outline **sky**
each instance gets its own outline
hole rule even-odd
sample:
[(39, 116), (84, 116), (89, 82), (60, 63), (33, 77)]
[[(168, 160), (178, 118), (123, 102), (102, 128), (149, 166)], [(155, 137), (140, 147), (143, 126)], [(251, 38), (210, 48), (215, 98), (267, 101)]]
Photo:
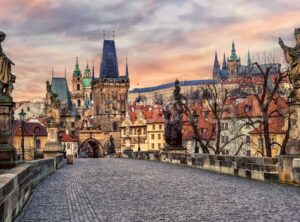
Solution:
[(237, 53), (245, 64), (248, 50), (252, 56), (263, 51), (281, 54), (278, 44), (278, 37), (282, 37), (287, 45), (294, 46), (295, 42), (293, 32), (295, 27), (300, 27), (300, 7), (299, 0), (234, 0), (228, 1), (216, 0), (65, 0), (1, 0), (0, 9), (0, 29), (7, 34), (6, 40), (1, 44), (7, 56), (17, 65), (13, 68), (13, 72), (17, 77), (13, 94), (15, 101), (19, 101), (44, 97), (46, 92), (46, 81), (51, 79), (52, 67), (56, 76), (64, 76), (65, 68), (70, 82), (74, 68), (76, 57), (78, 57), (81, 70), (84, 70), (88, 59), (90, 65), (94, 59), (96, 77), (99, 76), (99, 66), (102, 49), (104, 29), (106, 39), (112, 39), (112, 33), (115, 29), (115, 39), (120, 73), (125, 73), (126, 55), (128, 59), (131, 88), (152, 86), (170, 82), (177, 78), (181, 80), (208, 79), (212, 77), (212, 68), (215, 50), (221, 63), (223, 54), (230, 55), (232, 41), (235, 42)]

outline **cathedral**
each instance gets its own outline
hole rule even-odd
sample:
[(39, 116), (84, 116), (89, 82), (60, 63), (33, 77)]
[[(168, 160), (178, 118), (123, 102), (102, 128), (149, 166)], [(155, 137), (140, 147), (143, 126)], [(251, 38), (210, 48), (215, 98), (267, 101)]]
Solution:
[(241, 76), (245, 74), (246, 67), (251, 64), (251, 60), (249, 50), (248, 53), (248, 58), (247, 65), (242, 65), (241, 62), (240, 56), (238, 56), (236, 52), (235, 44), (233, 41), (232, 45), (230, 57), (226, 58), (225, 54), (225, 52), (223, 57), (222, 68), (219, 62), (217, 52), (215, 52), (215, 56), (213, 68), (213, 79), (218, 80), (234, 80)]

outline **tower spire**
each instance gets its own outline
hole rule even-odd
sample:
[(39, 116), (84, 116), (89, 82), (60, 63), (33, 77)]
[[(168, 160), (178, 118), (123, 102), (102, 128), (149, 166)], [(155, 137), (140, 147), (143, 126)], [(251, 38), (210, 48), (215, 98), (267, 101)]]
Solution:
[(252, 61), (251, 63), (250, 51), (248, 49), (248, 58), (247, 62), (248, 66), (251, 65)]
[(220, 71), (220, 66), (217, 55), (217, 51), (215, 51), (215, 56), (213, 68), (213, 75), (214, 79), (217, 79), (219, 77)]
[(115, 31), (114, 29), (112, 35), (114, 41), (115, 38)]
[(104, 29), (102, 33), (103, 36), (103, 40), (105, 40), (105, 31)]
[(125, 75), (126, 73), (126, 78), (129, 79), (129, 75), (128, 64), (128, 58), (126, 55), (126, 71)]
[(75, 68), (73, 73), (73, 77), (80, 78), (81, 76), (81, 71), (79, 67), (78, 58), (79, 57), (76, 57), (76, 61)]
[(94, 79), (94, 58), (92, 61), (92, 82)]
[(227, 69), (227, 65), (226, 60), (225, 51), (224, 54), (223, 59), (222, 70), (226, 70)]

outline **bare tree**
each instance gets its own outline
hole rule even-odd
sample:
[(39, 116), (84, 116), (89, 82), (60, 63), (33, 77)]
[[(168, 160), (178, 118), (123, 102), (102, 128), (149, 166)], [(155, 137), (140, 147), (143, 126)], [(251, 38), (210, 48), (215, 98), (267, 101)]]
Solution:
[[(271, 158), (272, 154), (271, 149), (274, 144), (279, 145), (281, 148), (280, 154), (285, 154), (285, 147), (287, 143), (289, 133), (290, 125), (289, 115), (287, 110), (283, 109), (278, 106), (274, 109), (270, 111), (270, 106), (273, 102), (276, 106), (278, 100), (282, 98), (283, 96), (280, 85), (287, 80), (288, 74), (288, 70), (281, 70), (281, 65), (277, 62), (275, 62), (273, 55), (268, 55), (264, 53), (258, 56), (258, 62), (261, 58), (265, 61), (262, 65), (257, 62), (255, 62), (249, 65), (245, 70), (245, 76), (243, 79), (242, 84), (240, 84), (240, 88), (245, 94), (249, 95), (253, 95), (256, 100), (258, 104), (259, 109), (261, 113), (261, 118), (254, 121), (249, 115), (248, 118), (248, 123), (253, 127), (259, 125), (258, 132), (259, 133), (264, 146), (262, 148), (261, 153), (264, 157), (264, 148), (266, 151), (266, 156)], [(285, 120), (287, 119), (288, 125), (283, 144), (279, 144), (276, 142), (272, 142), (270, 136), (270, 122), (274, 118), (281, 118)], [(257, 78), (253, 78), (253, 74), (255, 74)]]

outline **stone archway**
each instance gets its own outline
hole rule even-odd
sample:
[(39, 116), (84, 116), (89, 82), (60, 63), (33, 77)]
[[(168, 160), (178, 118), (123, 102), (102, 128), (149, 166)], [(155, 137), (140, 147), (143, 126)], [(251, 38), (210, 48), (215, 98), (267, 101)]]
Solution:
[(93, 138), (88, 138), (79, 146), (78, 151), (79, 154), (81, 158), (99, 158), (104, 157), (104, 149), (101, 143), (95, 139)]

